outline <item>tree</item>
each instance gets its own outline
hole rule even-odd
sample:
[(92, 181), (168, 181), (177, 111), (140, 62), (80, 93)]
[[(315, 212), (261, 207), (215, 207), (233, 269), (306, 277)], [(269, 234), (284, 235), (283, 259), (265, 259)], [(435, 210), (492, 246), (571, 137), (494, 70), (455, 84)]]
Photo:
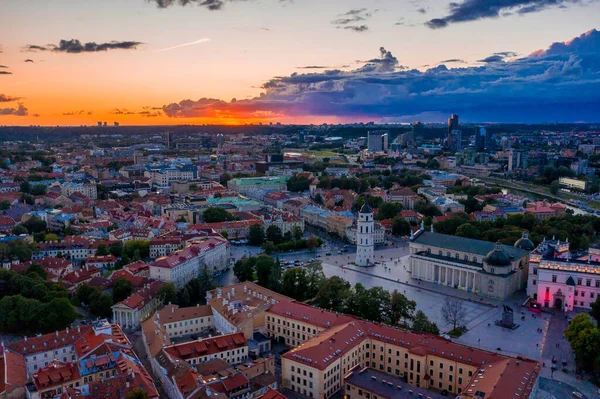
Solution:
[(256, 257), (248, 257), (250, 258), (239, 259), (235, 264), (233, 268), (234, 274), (240, 282), (249, 281), (253, 281), (254, 277), (254, 267), (256, 263)]
[(116, 257), (121, 257), (123, 252), (123, 244), (120, 242), (115, 242), (110, 245), (109, 250), (110, 254)]
[(227, 230), (224, 230), (220, 233), (223, 238), (227, 239), (229, 238), (229, 234)]
[(262, 255), (258, 257), (255, 268), (256, 270), (257, 280), (258, 284), (266, 288), (270, 288), (269, 282), (271, 271), (272, 273), (273, 266), (275, 262), (272, 258), (266, 255)]
[(205, 209), (203, 213), (203, 218), (206, 223), (217, 223), (234, 220), (234, 218), (225, 208), (219, 207), (210, 207)]
[(221, 185), (227, 187), (227, 182), (232, 179), (232, 176), (228, 173), (226, 172), (220, 176), (219, 180)]
[(34, 274), (38, 276), (42, 279), (46, 279), (47, 278), (47, 274), (43, 267), (36, 263), (32, 263), (28, 268), (26, 274), (32, 276), (30, 275), (35, 275)]
[(393, 218), (392, 223), (392, 234), (398, 236), (402, 236), (409, 235), (411, 231), (411, 227), (409, 222), (405, 219), (401, 217), (397, 216)]
[(281, 229), (276, 225), (271, 224), (267, 229), (266, 232), (266, 240), (271, 241), (275, 244), (279, 244), (283, 239), (283, 235)]
[(321, 285), (325, 279), (325, 276), (323, 270), (321, 261), (313, 261), (305, 265), (305, 269), (307, 274), (308, 284), (308, 289), (306, 293), (306, 298), (313, 298), (316, 296)]
[(559, 191), (560, 187), (560, 185), (558, 180), (555, 180), (550, 183), (550, 193), (554, 195), (557, 195)]
[(287, 183), (287, 187), (288, 191), (295, 192), (303, 192), (308, 190), (310, 185), (310, 181), (307, 177), (294, 175), (289, 179)]
[(45, 234), (45, 238), (44, 236), (45, 241), (50, 242), (57, 242), (59, 241), (59, 237), (55, 234), (51, 233)]
[(22, 223), (23, 226), (28, 229), (29, 233), (35, 233), (44, 231), (45, 232), (47, 228), (47, 226), (46, 222), (37, 217), (32, 217)]
[(600, 365), (600, 331), (588, 314), (583, 313), (576, 316), (572, 319), (564, 333), (565, 336), (569, 342), (572, 349), (575, 353), (577, 362), (584, 371), (596, 371)]
[(112, 296), (106, 293), (101, 293), (93, 299), (89, 305), (90, 311), (95, 315), (102, 318), (112, 317), (112, 312), (113, 300)]
[(307, 295), (309, 292), (309, 279), (306, 270), (302, 268), (292, 268), (285, 271), (283, 275), (281, 291), (282, 294), (300, 301), (307, 299)]
[(140, 258), (149, 258), (149, 252), (150, 242), (146, 240), (130, 240), (125, 243), (123, 247), (123, 252), (130, 258), (135, 258), (135, 251), (139, 251)]
[(400, 203), (384, 202), (379, 206), (378, 211), (377, 218), (378, 220), (391, 219), (395, 217), (400, 213), (402, 209), (402, 205)]
[(600, 296), (598, 296), (595, 301), (591, 305), (591, 307), (590, 316), (596, 320), (596, 322), (600, 323)]
[(0, 210), (6, 210), (10, 209), (11, 205), (11, 203), (7, 200), (4, 200), (0, 201)]
[(332, 278), (325, 280), (319, 289), (317, 294), (316, 301), (316, 306), (326, 309), (332, 310), (338, 312), (342, 312), (346, 309), (345, 304), (351, 294), (350, 283), (337, 276), (332, 277)]
[(473, 226), (472, 224), (468, 223), (464, 223), (457, 228), (456, 233), (457, 236), (475, 239), (475, 238), (479, 238), (481, 234), (478, 229)]
[(313, 235), (311, 235), (306, 241), (306, 246), (312, 251), (321, 245), (321, 240), (317, 237)]
[(131, 295), (133, 291), (133, 286), (131, 282), (123, 278), (117, 278), (114, 283), (113, 288), (113, 300), (115, 304), (125, 299)]
[(260, 224), (254, 224), (249, 228), (248, 233), (248, 243), (251, 245), (256, 246), (260, 246), (264, 243), (265, 239), (265, 232), (263, 226)]
[(413, 313), (416, 308), (416, 302), (408, 299), (405, 295), (401, 294), (398, 290), (394, 290), (391, 295), (391, 313), (390, 324), (395, 325), (399, 325), (402, 319), (407, 319), (409, 320), (413, 318)]
[(173, 303), (177, 303), (177, 291), (173, 283), (167, 283), (162, 286), (158, 290), (157, 294), (160, 299), (164, 304)]
[(29, 193), (31, 190), (31, 186), (29, 182), (27, 181), (23, 181), (20, 185), (20, 189), (19, 191), (23, 193)]
[(126, 395), (125, 399), (148, 399), (149, 397), (147, 393), (147, 392), (140, 388), (136, 388), (132, 390)]
[[(20, 224), (13, 227), (12, 232), (15, 235), (27, 234), (29, 233), (28, 229), (21, 224)], [(44, 234), (43, 232), (40, 233)]]
[(137, 262), (141, 260), (140, 250), (139, 249), (135, 249), (133, 259), (132, 257), (132, 262)]
[(35, 196), (42, 195), (46, 194), (47, 190), (47, 188), (45, 185), (41, 184), (37, 184), (32, 187), (31, 188), (30, 194)]
[(319, 193), (318, 192), (315, 196), (314, 200), (316, 204), (323, 204), (323, 200), (321, 194)]
[(302, 239), (303, 235), (303, 231), (302, 230), (299, 226), (295, 226), (293, 229), (293, 233), (292, 233), (294, 240), (298, 241), (298, 240)]
[(453, 326), (453, 330), (455, 330), (458, 324), (462, 322), (466, 318), (467, 314), (467, 310), (462, 300), (452, 297), (446, 297), (443, 305), (441, 310), (442, 316), (445, 322)]
[(98, 256), (104, 256), (109, 255), (109, 251), (107, 246), (103, 243), (100, 243), (96, 249), (95, 255)]
[(420, 310), (415, 313), (413, 320), (412, 326), (412, 330), (417, 331), (438, 335), (440, 334), (438, 326), (435, 323), (430, 321), (425, 314), (425, 313)]

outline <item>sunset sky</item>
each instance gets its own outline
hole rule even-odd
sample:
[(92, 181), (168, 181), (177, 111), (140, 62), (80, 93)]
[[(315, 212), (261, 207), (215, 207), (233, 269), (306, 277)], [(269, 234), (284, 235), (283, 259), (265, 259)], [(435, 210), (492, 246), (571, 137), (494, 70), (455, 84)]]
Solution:
[(185, 0), (137, 0), (18, 0), (0, 4), (0, 125), (82, 125), (105, 121), (124, 125), (209, 123), (230, 124), (256, 122), (309, 123), (369, 121), (405, 122), (413, 120), (442, 121), (449, 112), (460, 112), (462, 120), (484, 122), (600, 121), (600, 31), (600, 0), (504, 0), (501, 7), (494, 7), (490, 0), (457, 0), (453, 7), (448, 0), (369, 0)]

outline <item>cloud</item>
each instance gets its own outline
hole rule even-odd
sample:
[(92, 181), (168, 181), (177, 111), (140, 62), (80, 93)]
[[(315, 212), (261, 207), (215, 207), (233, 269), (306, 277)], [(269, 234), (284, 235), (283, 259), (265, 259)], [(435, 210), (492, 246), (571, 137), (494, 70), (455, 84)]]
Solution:
[(362, 8), (358, 9), (352, 9), (345, 13), (339, 14), (337, 18), (330, 22), (339, 29), (343, 29), (350, 30), (357, 32), (364, 32), (368, 30), (368, 26), (365, 24), (357, 24), (357, 23), (365, 21), (371, 18), (372, 13), (367, 10), (367, 8)]
[(8, 75), (12, 74), (12, 72), (6, 71), (1, 71), (0, 69), (0, 75)]
[(7, 66), (1, 65), (0, 64), (0, 68), (9, 68)]
[(331, 68), (327, 66), (315, 65), (307, 65), (309, 66), (305, 66), (295, 67), (298, 69), (324, 69)]
[(35, 62), (31, 59), (27, 59), (23, 61), (26, 63), (33, 63)]
[(211, 41), (210, 40), (209, 38), (203, 38), (198, 40), (181, 44), (166, 48), (158, 50), (156, 51), (158, 52), (162, 52), (180, 48), (204, 43)]
[(0, 94), (0, 103), (5, 102), (13, 102), (18, 101), (22, 98), (18, 97), (14, 97), (3, 94)]
[(64, 116), (75, 116), (88, 115), (92, 115), (92, 113), (91, 111), (80, 110), (78, 111), (65, 112), (61, 114)]
[(514, 57), (518, 55), (516, 52), (508, 51), (504, 51), (506, 52), (498, 52), (491, 55), (485, 58), (478, 60), (476, 62), (485, 63), (504, 62), (507, 58)]
[(169, 103), (162, 107), (163, 114), (171, 118), (218, 118), (238, 121), (261, 118), (293, 123), (299, 120), (312, 122), (328, 120), (349, 121), (384, 121), (411, 122), (416, 114), (432, 122), (440, 121), (439, 116), (455, 112), (466, 120), (482, 122), (486, 121), (532, 123), (558, 120), (567, 121), (597, 121), (600, 105), (600, 32), (594, 30), (568, 42), (554, 44), (544, 50), (539, 50), (529, 55), (499, 63), (490, 63), (469, 67), (451, 68), (441, 65), (423, 71), (401, 67), (397, 58), (388, 50), (381, 48), (379, 57), (368, 61), (364, 65), (349, 71), (335, 70), (312, 71), (276, 77), (264, 83), (261, 95), (250, 99), (226, 101), (212, 98), (190, 99)]
[(120, 109), (116, 108), (110, 112), (110, 114), (117, 115), (132, 115), (136, 113), (125, 109)]
[(69, 53), (75, 54), (89, 52), (101, 52), (110, 50), (121, 49), (127, 50), (136, 49), (143, 43), (135, 41), (113, 41), (106, 43), (97, 43), (93, 42), (83, 43), (76, 39), (72, 39), (70, 40), (61, 40), (58, 45), (50, 44), (46, 46), (32, 45), (28, 45), (23, 48), (23, 51), (28, 52), (47, 51)]
[[(142, 116), (145, 117), (151, 118), (154, 117), (158, 117), (162, 116), (162, 112), (161, 111), (157, 111), (153, 112), (145, 110), (145, 111), (138, 112), (137, 114)], [(153, 109), (155, 109), (154, 107)]]
[(453, 2), (449, 4), (449, 12), (446, 16), (429, 20), (425, 23), (429, 28), (434, 29), (444, 28), (451, 24), (456, 23), (467, 22), (490, 18), (496, 18), (514, 13), (522, 15), (541, 11), (548, 8), (557, 7), (564, 8), (576, 4), (583, 4), (584, 0), (503, 0), (499, 1), (485, 0), (463, 0), (461, 3)]
[(15, 116), (27, 116), (28, 114), (28, 109), (21, 103), (19, 103), (17, 108), (0, 108), (0, 116), (6, 116), (10, 115)]
[(454, 63), (461, 63), (465, 64), (467, 62), (461, 59), (448, 59), (446, 60), (441, 61), (437, 64)]
[(177, 5), (182, 6), (191, 5), (195, 5), (207, 8), (207, 9), (212, 11), (221, 10), (224, 6), (226, 2), (230, 2), (233, 0), (146, 0), (151, 3), (155, 3), (159, 8), (168, 8)]
[(416, 10), (418, 13), (425, 14), (427, 13), (427, 10), (425, 8), (421, 7), (422, 8), (419, 8)]

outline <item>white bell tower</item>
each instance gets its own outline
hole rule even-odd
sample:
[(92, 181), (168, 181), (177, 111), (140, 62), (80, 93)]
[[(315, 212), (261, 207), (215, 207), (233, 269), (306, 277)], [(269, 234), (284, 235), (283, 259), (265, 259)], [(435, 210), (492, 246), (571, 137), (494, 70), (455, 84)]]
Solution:
[(356, 257), (356, 264), (359, 266), (368, 266), (374, 264), (374, 223), (373, 212), (367, 201), (359, 211), (357, 226), (356, 239), (357, 248)]

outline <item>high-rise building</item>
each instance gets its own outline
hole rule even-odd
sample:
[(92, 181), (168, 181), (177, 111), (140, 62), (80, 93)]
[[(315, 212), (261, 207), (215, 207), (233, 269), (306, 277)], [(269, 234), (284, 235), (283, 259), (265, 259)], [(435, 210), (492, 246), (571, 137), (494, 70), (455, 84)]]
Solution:
[(385, 131), (368, 131), (368, 150), (374, 152), (387, 152), (389, 147), (388, 146), (389, 132)]
[(460, 152), (462, 149), (462, 131), (459, 129), (455, 129), (450, 133), (448, 147), (451, 152)]
[(478, 152), (484, 152), (486, 149), (488, 145), (487, 140), (487, 133), (485, 128), (480, 126), (481, 127), (477, 127), (476, 131), (475, 140), (475, 151)]
[(366, 200), (359, 212), (357, 224), (356, 239), (357, 248), (356, 257), (356, 264), (359, 266), (368, 266), (374, 264), (374, 224), (373, 211)]
[(448, 118), (448, 144), (449, 148), (451, 146), (452, 132), (454, 130), (458, 130), (459, 126), (459, 116), (455, 114), (452, 114), (450, 118)]

